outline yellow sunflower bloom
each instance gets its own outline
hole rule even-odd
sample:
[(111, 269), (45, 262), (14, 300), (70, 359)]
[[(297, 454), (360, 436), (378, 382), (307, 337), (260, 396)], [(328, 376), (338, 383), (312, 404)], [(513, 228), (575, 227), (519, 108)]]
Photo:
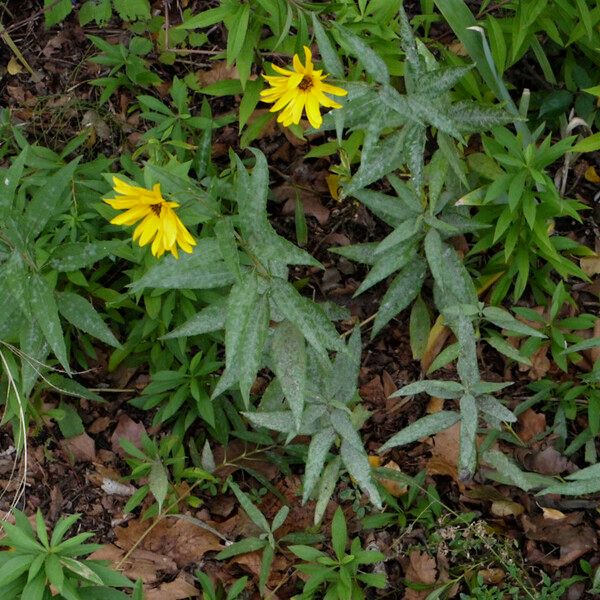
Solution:
[(159, 183), (155, 184), (151, 190), (131, 185), (116, 177), (113, 177), (113, 188), (118, 195), (114, 198), (103, 200), (116, 210), (126, 210), (112, 219), (111, 224), (129, 226), (141, 221), (133, 232), (133, 240), (138, 242), (140, 246), (144, 246), (152, 241), (151, 251), (154, 256), (159, 257), (166, 252), (170, 252), (178, 259), (178, 247), (189, 254), (196, 244), (195, 240), (172, 209), (179, 207), (177, 202), (167, 201), (162, 197)]
[(310, 49), (304, 45), (305, 59), (305, 64), (303, 65), (298, 55), (294, 55), (293, 62), (293, 71), (272, 64), (272, 68), (281, 76), (263, 76), (271, 87), (260, 94), (264, 102), (274, 103), (269, 112), (282, 111), (276, 120), (286, 126), (299, 123), (304, 109), (311, 126), (316, 129), (320, 127), (323, 121), (320, 111), (320, 105), (329, 108), (340, 108), (342, 106), (324, 94), (344, 97), (348, 91), (324, 82), (328, 75), (323, 75), (321, 70), (315, 70)]

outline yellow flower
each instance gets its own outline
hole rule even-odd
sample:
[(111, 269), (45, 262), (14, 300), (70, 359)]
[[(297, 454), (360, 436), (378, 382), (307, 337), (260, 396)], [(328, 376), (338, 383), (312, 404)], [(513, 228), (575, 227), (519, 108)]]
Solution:
[(103, 200), (116, 210), (126, 210), (109, 221), (113, 224), (129, 226), (141, 220), (133, 234), (133, 240), (138, 242), (141, 247), (152, 241), (151, 251), (154, 256), (160, 257), (168, 250), (178, 259), (178, 245), (184, 252), (191, 253), (196, 242), (178, 217), (173, 209), (180, 206), (177, 202), (167, 201), (162, 197), (159, 184), (154, 184), (152, 191), (128, 184), (117, 177), (113, 177), (113, 187), (118, 197)]
[(271, 76), (263, 75), (264, 79), (270, 84), (271, 88), (261, 91), (261, 96), (264, 102), (274, 103), (270, 110), (272, 112), (282, 111), (277, 120), (285, 126), (299, 123), (304, 109), (312, 127), (318, 129), (321, 125), (323, 120), (320, 111), (320, 105), (331, 108), (342, 108), (339, 104), (325, 95), (345, 96), (347, 91), (324, 82), (328, 75), (323, 75), (321, 70), (315, 70), (312, 61), (312, 55), (310, 49), (304, 45), (305, 59), (305, 65), (303, 65), (298, 55), (294, 55), (293, 62), (293, 71), (285, 69), (272, 64), (272, 68), (282, 76)]

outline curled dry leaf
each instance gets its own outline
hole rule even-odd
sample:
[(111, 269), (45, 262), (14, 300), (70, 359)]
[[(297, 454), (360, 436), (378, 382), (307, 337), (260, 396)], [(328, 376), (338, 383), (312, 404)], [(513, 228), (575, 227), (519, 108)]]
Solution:
[(546, 429), (546, 419), (545, 414), (537, 413), (531, 409), (528, 409), (518, 416), (518, 432), (520, 439), (524, 442), (528, 442), (537, 436), (543, 433)]

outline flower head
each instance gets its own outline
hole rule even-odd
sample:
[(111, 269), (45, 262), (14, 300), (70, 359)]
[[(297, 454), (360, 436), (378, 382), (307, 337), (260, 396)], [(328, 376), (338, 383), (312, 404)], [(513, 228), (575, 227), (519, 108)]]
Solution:
[(303, 65), (298, 55), (294, 55), (293, 62), (293, 70), (284, 69), (272, 63), (272, 68), (281, 76), (271, 76), (263, 75), (264, 79), (268, 82), (271, 88), (261, 91), (261, 96), (264, 102), (274, 103), (270, 110), (272, 112), (282, 111), (277, 120), (285, 126), (299, 123), (304, 109), (311, 126), (316, 129), (320, 127), (323, 121), (320, 111), (320, 106), (331, 108), (340, 108), (342, 106), (324, 94), (344, 97), (348, 91), (324, 82), (328, 75), (323, 75), (321, 70), (315, 70), (310, 49), (304, 45), (305, 59), (305, 64)]
[(113, 224), (129, 226), (141, 221), (133, 232), (133, 240), (138, 242), (141, 247), (152, 241), (151, 251), (154, 256), (160, 257), (168, 250), (178, 259), (178, 245), (184, 252), (191, 253), (196, 242), (178, 217), (173, 209), (180, 206), (177, 202), (167, 201), (162, 197), (159, 183), (155, 184), (151, 190), (128, 184), (117, 177), (113, 177), (113, 186), (118, 197), (103, 200), (117, 210), (126, 210), (109, 221)]

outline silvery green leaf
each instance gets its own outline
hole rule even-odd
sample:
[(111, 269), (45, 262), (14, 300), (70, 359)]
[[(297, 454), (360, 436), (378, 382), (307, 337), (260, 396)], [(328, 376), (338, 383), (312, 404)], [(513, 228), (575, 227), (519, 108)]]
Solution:
[(359, 295), (374, 285), (378, 283), (396, 271), (401, 269), (417, 257), (417, 249), (413, 239), (390, 249), (380, 255), (359, 287), (354, 294), (355, 297)]
[(406, 265), (392, 281), (380, 303), (379, 308), (374, 324), (371, 337), (375, 337), (389, 321), (407, 307), (418, 295), (422, 287), (427, 271), (427, 263), (422, 257), (416, 256), (413, 261)]
[(357, 262), (370, 265), (374, 264), (376, 260), (375, 255), (375, 251), (378, 245), (375, 241), (368, 243), (364, 243), (338, 247), (328, 248), (329, 252), (335, 253), (348, 259)]
[(457, 371), (460, 378), (465, 387), (470, 387), (476, 384), (480, 381), (480, 373), (478, 365), (475, 332), (471, 320), (466, 316), (460, 315), (452, 321), (450, 325), (457, 338), (459, 346), (459, 351), (457, 363)]
[(411, 180), (416, 190), (421, 190), (423, 186), (424, 172), (424, 166), (425, 147), (427, 139), (427, 128), (419, 122), (413, 122), (406, 125), (404, 129), (405, 139), (403, 149), (404, 160), (411, 174)]
[(480, 132), (491, 129), (500, 125), (505, 125), (515, 121), (515, 117), (503, 109), (497, 106), (485, 106), (474, 102), (466, 101), (461, 101), (449, 105), (447, 109), (447, 115), (449, 120), (463, 133), (469, 133)]
[(433, 95), (439, 95), (444, 92), (449, 90), (464, 77), (467, 73), (471, 71), (473, 67), (471, 64), (467, 66), (451, 67), (443, 67), (422, 74), (421, 78), (416, 83), (416, 91), (426, 93)]
[(231, 272), (235, 277), (238, 282), (241, 278), (241, 274), (238, 247), (232, 222), (230, 218), (221, 218), (215, 224), (214, 229), (216, 238), (223, 260)]
[(424, 417), (409, 425), (389, 439), (378, 451), (380, 453), (394, 447), (411, 443), (423, 438), (439, 432), (455, 424), (460, 418), (459, 413), (448, 411), (442, 411)]
[(62, 244), (55, 249), (49, 262), (50, 266), (55, 269), (62, 272), (68, 272), (91, 266), (103, 258), (115, 252), (118, 248), (122, 246), (122, 242), (111, 240), (102, 240), (104, 241), (86, 242), (74, 242)]
[(330, 414), (330, 421), (332, 426), (339, 436), (347, 443), (354, 446), (358, 450), (363, 450), (363, 443), (361, 438), (351, 421), (350, 415), (348, 412), (340, 410), (333, 410)]
[(243, 416), (249, 420), (255, 425), (283, 433), (295, 432), (294, 421), (293, 414), (289, 411), (274, 411), (270, 412), (242, 412)]
[(409, 218), (401, 223), (379, 243), (375, 251), (375, 256), (379, 256), (384, 252), (406, 240), (411, 238), (416, 233), (418, 228), (422, 223), (418, 220)]
[(201, 309), (198, 313), (177, 328), (161, 337), (162, 340), (184, 337), (188, 337), (221, 330), (225, 327), (226, 310), (218, 304), (214, 304)]
[[(364, 127), (364, 114), (370, 114), (378, 107), (379, 103), (377, 92), (364, 82), (346, 82), (345, 89), (349, 92), (341, 109), (333, 110), (323, 115), (323, 123), (319, 131), (335, 130), (339, 132), (339, 125), (343, 123), (345, 127), (350, 128), (357, 126)], [(338, 138), (341, 144), (341, 135)]]
[(459, 470), (459, 476), (461, 480), (467, 480), (472, 477), (476, 469), (477, 463), (477, 447), (476, 443), (478, 422), (478, 415), (477, 404), (475, 398), (471, 393), (465, 393), (460, 400), (460, 414), (461, 418), (460, 435)]
[(588, 494), (594, 494), (600, 491), (600, 480), (596, 478), (597, 479), (586, 479), (564, 482), (548, 486), (536, 494), (537, 495), (556, 494), (568, 496), (580, 496)]
[(320, 430), (313, 436), (309, 445), (307, 458), (305, 468), (305, 472), (303, 486), (303, 496), (302, 503), (304, 504), (310, 497), (314, 488), (322, 473), (326, 458), (329, 451), (336, 438), (336, 434), (333, 428), (329, 427)]
[(118, 348), (120, 344), (112, 332), (105, 323), (89, 301), (77, 294), (70, 292), (58, 292), (57, 294), (59, 313), (68, 321), (78, 329), (91, 335), (109, 345)]
[(315, 525), (319, 524), (324, 514), (330, 499), (334, 491), (338, 479), (341, 462), (341, 458), (338, 456), (327, 465), (322, 474), (319, 486), (314, 516), (314, 523)]
[(244, 329), (243, 335), (238, 348), (235, 359), (238, 365), (240, 391), (246, 408), (249, 406), (250, 392), (258, 371), (261, 366), (263, 349), (269, 328), (269, 302), (267, 296), (263, 295), (259, 299), (250, 314)]
[(389, 73), (386, 65), (379, 55), (357, 36), (343, 26), (334, 22), (334, 24), (339, 35), (342, 43), (348, 47), (354, 55), (363, 65), (368, 74), (376, 81), (382, 84), (387, 84), (389, 81)]
[(515, 463), (504, 454), (497, 450), (488, 450), (483, 457), (487, 463), (496, 469), (497, 473), (494, 478), (501, 477), (501, 480), (516, 486), (525, 491), (538, 487), (543, 485), (542, 481), (554, 481), (550, 478), (546, 477), (542, 477), (536, 474), (523, 472)]
[(478, 398), (478, 405), (482, 412), (483, 412), (494, 417), (500, 421), (507, 422), (517, 422), (517, 417), (498, 400), (492, 396), (486, 395)]
[(34, 193), (25, 210), (25, 217), (27, 225), (27, 235), (29, 240), (35, 239), (42, 231), (47, 223), (55, 216), (67, 209), (73, 202), (70, 190), (76, 167), (81, 159), (81, 155), (44, 180), (44, 184)]
[(9, 169), (1, 171), (0, 182), (0, 208), (3, 212), (8, 210), (13, 204), (15, 193), (18, 186), (21, 180), (29, 147), (27, 145), (13, 161)]
[(313, 29), (321, 57), (326, 71), (335, 77), (340, 79), (344, 77), (344, 69), (341, 61), (319, 19), (315, 13), (311, 11)]
[(168, 479), (168, 475), (162, 462), (157, 458), (152, 464), (149, 476), (148, 483), (150, 490), (152, 493), (159, 506), (159, 512), (162, 512), (162, 506), (167, 494), (169, 482)]
[(366, 452), (362, 446), (359, 448), (346, 439), (343, 438), (340, 449), (340, 455), (344, 464), (349, 474), (353, 477), (364, 492), (368, 495), (371, 502), (379, 509), (382, 507), (381, 497), (372, 477), (372, 470)]
[(533, 337), (544, 338), (548, 337), (545, 334), (523, 323), (515, 318), (507, 311), (499, 307), (491, 306), (483, 308), (483, 315), (486, 319), (488, 321), (501, 328), (506, 330), (511, 333)]
[(35, 320), (24, 320), (20, 327), (19, 346), (23, 356), (21, 363), (21, 392), (24, 398), (28, 398), (35, 384), (40, 376), (43, 365), (49, 353), (50, 347), (41, 329)]
[(199, 241), (191, 254), (182, 253), (178, 259), (171, 255), (162, 258), (157, 262), (139, 279), (131, 283), (129, 287), (136, 293), (147, 287), (181, 289), (211, 289), (228, 286), (235, 282), (235, 278), (221, 258), (217, 243), (213, 238), (206, 238)]
[(512, 382), (500, 382), (480, 381), (475, 384), (471, 386), (471, 390), (475, 395), (482, 394), (486, 394), (495, 393), (500, 391), (512, 385)]
[(581, 480), (598, 479), (600, 476), (600, 463), (598, 463), (572, 473), (568, 474), (565, 478), (569, 480)]
[(271, 344), (271, 354), (274, 372), (278, 379), (294, 417), (296, 428), (300, 427), (306, 391), (306, 379), (307, 361), (305, 341), (300, 331), (289, 321), (285, 321), (276, 326)]
[(345, 351), (345, 346), (333, 325), (319, 306), (300, 295), (298, 291), (288, 282), (277, 278), (273, 278), (270, 289), (271, 295), (281, 313), (301, 331), (307, 341), (325, 358), (328, 349), (340, 351)]
[(65, 370), (70, 373), (67, 354), (62, 328), (58, 313), (58, 307), (55, 298), (54, 291), (43, 277), (36, 273), (32, 273), (30, 277), (29, 286), (27, 290), (28, 294), (28, 302), (34, 317), (38, 324), (53, 352)]
[(254, 271), (247, 274), (240, 282), (232, 286), (227, 303), (227, 314), (225, 320), (225, 335), (226, 367), (231, 368), (236, 357), (246, 325), (251, 317), (252, 310), (258, 300), (258, 283), (256, 275)]
[(356, 393), (356, 389), (361, 361), (361, 353), (362, 347), (361, 342), (360, 327), (355, 327), (349, 340), (347, 348), (347, 352), (338, 352), (334, 360), (331, 375), (327, 380), (326, 385), (326, 395), (328, 399), (332, 399), (338, 402), (342, 405), (346, 405), (352, 400)]
[(390, 398), (402, 396), (413, 395), (424, 393), (445, 399), (451, 399), (460, 397), (464, 392), (464, 386), (460, 383), (455, 381), (439, 380), (422, 380), (408, 384), (392, 394)]
[(216, 466), (214, 456), (208, 440), (207, 438), (203, 446), (201, 457), (201, 465), (203, 469), (212, 474), (216, 471)]
[(418, 217), (422, 212), (420, 205), (412, 190), (407, 187), (399, 180), (390, 176), (390, 183), (398, 182), (403, 186), (398, 188), (394, 186), (398, 195), (397, 197), (391, 196), (380, 192), (367, 189), (356, 192), (355, 197), (363, 204), (368, 207), (371, 212), (391, 226), (396, 227), (405, 220)]
[(400, 3), (399, 8), (400, 36), (402, 49), (406, 57), (406, 72), (407, 86), (410, 92), (416, 87), (417, 83), (424, 75), (420, 57), (419, 56), (413, 31), (405, 11), (404, 6)]

